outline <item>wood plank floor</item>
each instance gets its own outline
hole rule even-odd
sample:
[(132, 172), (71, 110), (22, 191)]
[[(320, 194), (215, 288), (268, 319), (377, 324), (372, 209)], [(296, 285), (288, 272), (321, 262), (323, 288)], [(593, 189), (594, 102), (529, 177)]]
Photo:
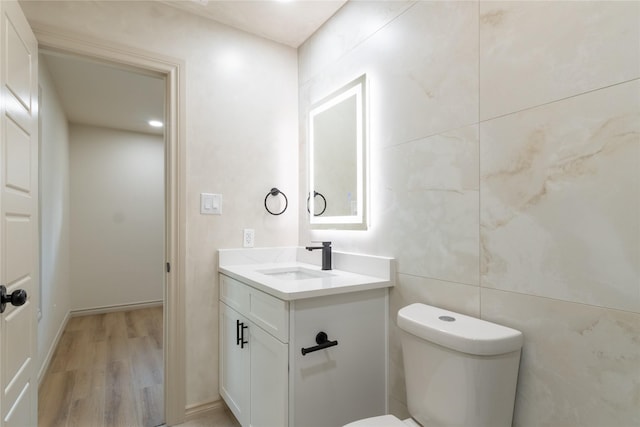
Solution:
[(71, 318), (64, 331), (39, 391), (39, 427), (116, 427), (153, 427), (163, 423), (163, 362), (162, 339), (163, 335), (162, 306), (136, 310), (93, 315)]

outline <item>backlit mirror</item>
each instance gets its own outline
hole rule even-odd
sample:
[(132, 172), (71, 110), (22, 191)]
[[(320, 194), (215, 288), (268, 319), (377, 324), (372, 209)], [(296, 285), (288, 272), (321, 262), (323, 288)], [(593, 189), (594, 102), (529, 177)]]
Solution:
[(309, 115), (309, 167), (309, 188), (307, 205), (312, 228), (353, 229), (367, 229), (367, 152), (366, 75), (363, 75), (313, 105)]

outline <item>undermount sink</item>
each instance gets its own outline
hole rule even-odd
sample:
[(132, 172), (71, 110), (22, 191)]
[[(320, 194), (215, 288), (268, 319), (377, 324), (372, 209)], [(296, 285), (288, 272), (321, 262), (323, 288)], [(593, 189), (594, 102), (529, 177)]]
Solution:
[(301, 280), (323, 278), (332, 276), (332, 274), (327, 272), (308, 269), (301, 267), (289, 267), (285, 268), (278, 268), (266, 270), (260, 270), (256, 272), (276, 278), (284, 280)]

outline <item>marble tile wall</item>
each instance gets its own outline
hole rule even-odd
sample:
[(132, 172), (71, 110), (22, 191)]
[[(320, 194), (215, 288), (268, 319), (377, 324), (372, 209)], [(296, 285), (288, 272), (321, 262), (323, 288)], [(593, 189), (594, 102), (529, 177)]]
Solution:
[[(481, 0), (465, 2), (351, 2), (299, 49), (301, 166), (305, 164), (305, 115), (310, 104), (365, 71), (370, 79), (371, 219), (369, 231), (310, 230), (303, 211), (300, 218), (300, 244), (313, 240), (332, 240), (336, 249), (395, 257), (398, 261), (398, 281), (391, 295), (389, 408), (397, 416), (407, 416), (401, 349), (395, 322), (396, 310), (411, 302), (424, 302), (501, 323), (523, 331), (525, 338), (514, 416), (514, 426), (634, 426), (640, 424), (640, 204), (640, 2), (494, 2)], [(300, 175), (301, 201), (306, 182), (303, 168)]]

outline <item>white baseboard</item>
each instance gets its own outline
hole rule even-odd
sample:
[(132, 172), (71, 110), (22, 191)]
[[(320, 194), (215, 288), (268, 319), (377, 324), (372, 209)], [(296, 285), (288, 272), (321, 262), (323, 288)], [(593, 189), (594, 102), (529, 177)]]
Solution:
[(193, 405), (187, 406), (185, 410), (185, 422), (197, 419), (203, 416), (216, 413), (223, 412), (227, 409), (221, 398), (220, 400)]
[(145, 308), (155, 307), (163, 305), (163, 300), (156, 301), (151, 301), (138, 303), (126, 304), (115, 305), (109, 306), (104, 306), (86, 309), (72, 310), (71, 313), (71, 317), (75, 317), (89, 315), (99, 314), (122, 311), (126, 311)]
[(71, 312), (67, 312), (56, 334), (44, 360), (38, 372), (37, 378), (38, 386), (39, 387), (50, 364), (54, 353), (58, 345), (62, 335), (71, 316)]

